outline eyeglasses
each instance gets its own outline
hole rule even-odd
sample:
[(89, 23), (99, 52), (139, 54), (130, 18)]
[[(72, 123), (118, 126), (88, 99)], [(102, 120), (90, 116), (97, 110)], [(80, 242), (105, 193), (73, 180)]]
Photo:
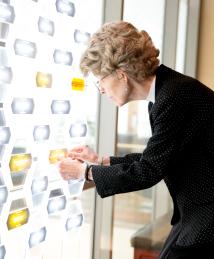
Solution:
[(112, 73), (104, 76), (99, 80), (93, 81), (93, 82), (95, 86), (98, 90), (100, 92), (101, 89), (100, 84), (103, 80), (112, 74), (113, 72)]

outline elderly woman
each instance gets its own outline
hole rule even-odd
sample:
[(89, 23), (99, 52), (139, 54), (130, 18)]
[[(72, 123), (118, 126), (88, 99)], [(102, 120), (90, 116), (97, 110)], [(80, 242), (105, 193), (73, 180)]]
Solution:
[(195, 79), (181, 74), (163, 65), (159, 65), (158, 55), (159, 51), (155, 48), (149, 35), (144, 31), (139, 31), (129, 23), (121, 21), (105, 24), (99, 31), (93, 35), (85, 52), (82, 57), (80, 66), (84, 76), (91, 72), (98, 78), (97, 84), (101, 94), (107, 94), (119, 107), (133, 100), (148, 100), (152, 135), (145, 150), (141, 153), (128, 154), (123, 157), (106, 157), (99, 158), (97, 154), (87, 146), (76, 147), (70, 152), (69, 157), (62, 161), (60, 165), (60, 173), (65, 180), (84, 178), (89, 181), (94, 181), (95, 185), (100, 196), (105, 197), (119, 193), (129, 192), (148, 188), (164, 180), (172, 197), (174, 205), (174, 212), (171, 222), (173, 227), (159, 257), (160, 259), (205, 258), (204, 254), (212, 250), (214, 243), (214, 92)]

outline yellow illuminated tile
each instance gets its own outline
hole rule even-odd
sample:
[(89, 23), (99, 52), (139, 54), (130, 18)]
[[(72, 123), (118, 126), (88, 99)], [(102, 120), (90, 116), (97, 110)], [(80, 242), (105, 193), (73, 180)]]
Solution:
[(78, 78), (73, 78), (72, 81), (72, 90), (79, 91), (84, 91), (85, 89), (85, 84), (84, 79)]
[(67, 156), (67, 150), (65, 149), (56, 149), (54, 150), (50, 150), (49, 156), (49, 160), (51, 164), (58, 162), (59, 159), (64, 158)]
[(52, 84), (52, 78), (51, 74), (39, 72), (37, 72), (36, 79), (36, 81), (37, 87), (48, 88), (50, 88)]
[(25, 170), (30, 168), (32, 161), (32, 159), (31, 154), (15, 154), (17, 155), (12, 155), (9, 163), (11, 173), (12, 172), (17, 172)]
[(16, 211), (10, 214), (7, 221), (7, 225), (9, 230), (19, 227), (27, 223), (28, 222), (29, 214), (29, 210), (27, 209), (21, 209), (23, 210)]

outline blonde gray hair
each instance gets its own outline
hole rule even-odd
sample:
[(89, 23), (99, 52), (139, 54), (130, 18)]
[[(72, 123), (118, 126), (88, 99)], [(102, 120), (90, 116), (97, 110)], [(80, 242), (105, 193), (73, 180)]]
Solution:
[(151, 38), (146, 31), (138, 31), (132, 24), (123, 21), (113, 22), (104, 24), (101, 29), (92, 35), (87, 48), (83, 54), (80, 63), (80, 69), (86, 77), (90, 71), (96, 76), (105, 76), (110, 74), (118, 69), (120, 69), (127, 73), (128, 76), (138, 81), (142, 81), (154, 75), (159, 63), (159, 50), (155, 48)]

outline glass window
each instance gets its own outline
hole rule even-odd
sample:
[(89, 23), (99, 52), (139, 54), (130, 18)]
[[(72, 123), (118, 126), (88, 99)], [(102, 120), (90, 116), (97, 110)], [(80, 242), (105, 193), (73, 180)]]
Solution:
[[(153, 194), (154, 187), (149, 189), (125, 194), (116, 195), (114, 199), (114, 212), (113, 235), (113, 259), (128, 259), (133, 258), (133, 249), (130, 244), (131, 235), (144, 225), (152, 221), (154, 206)], [(117, 140), (117, 155), (121, 156), (128, 153), (137, 152), (141, 153), (144, 149), (151, 134), (150, 124), (148, 114), (148, 105), (147, 101), (139, 101), (135, 102), (132, 102), (119, 109), (118, 117)], [(143, 0), (124, 0), (124, 15), (123, 20), (130, 22), (140, 30), (146, 30), (150, 35), (156, 47), (161, 51), (163, 35), (164, 10), (165, 2), (164, 0), (153, 0), (149, 1)]]

